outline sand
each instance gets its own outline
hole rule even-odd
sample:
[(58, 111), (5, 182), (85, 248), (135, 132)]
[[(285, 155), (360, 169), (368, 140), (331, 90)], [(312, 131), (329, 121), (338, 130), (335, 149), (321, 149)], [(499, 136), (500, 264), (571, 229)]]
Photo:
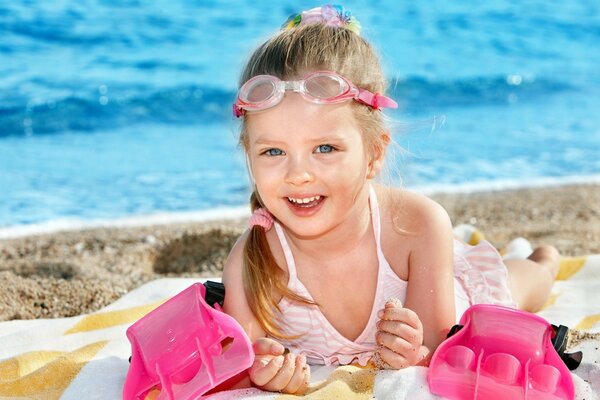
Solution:
[[(238, 219), (213, 222), (165, 225), (131, 228), (107, 228), (66, 232), (0, 240), (0, 320), (65, 317), (91, 312), (109, 304), (127, 292), (150, 280), (165, 276), (210, 277), (219, 276), (228, 251), (244, 228), (246, 222)], [(573, 256), (600, 253), (600, 184), (592, 184), (458, 194), (441, 194), (432, 196), (448, 210), (454, 224), (469, 223), (480, 229), (488, 240), (499, 248), (515, 237), (522, 236), (531, 241), (533, 245), (553, 244), (565, 255)]]

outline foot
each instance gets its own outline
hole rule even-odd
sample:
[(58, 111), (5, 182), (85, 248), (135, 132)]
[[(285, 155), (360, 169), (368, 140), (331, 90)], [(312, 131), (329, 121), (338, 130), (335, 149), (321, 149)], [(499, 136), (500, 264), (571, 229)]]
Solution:
[(548, 269), (554, 279), (558, 275), (560, 262), (560, 254), (558, 250), (553, 246), (544, 245), (536, 248), (533, 252), (528, 258), (529, 259), (540, 264)]

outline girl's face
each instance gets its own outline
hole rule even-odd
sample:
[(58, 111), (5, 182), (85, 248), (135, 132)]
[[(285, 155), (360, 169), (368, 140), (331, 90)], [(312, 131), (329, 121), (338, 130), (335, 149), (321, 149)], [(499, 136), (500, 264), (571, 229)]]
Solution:
[(289, 230), (300, 237), (314, 237), (328, 232), (359, 215), (367, 204), (368, 192), (367, 180), (375, 176), (381, 168), (381, 160), (372, 160), (366, 152), (362, 136), (349, 104), (321, 105), (309, 103), (296, 93), (286, 93), (285, 97), (278, 106), (264, 111), (248, 114), (246, 118), (248, 137), (248, 155), (250, 167), (259, 194), (267, 209)]

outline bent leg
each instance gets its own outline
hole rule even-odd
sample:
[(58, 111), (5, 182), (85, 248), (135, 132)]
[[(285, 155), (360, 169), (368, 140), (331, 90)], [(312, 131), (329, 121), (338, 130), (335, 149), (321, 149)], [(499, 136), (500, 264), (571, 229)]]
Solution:
[(560, 254), (556, 248), (552, 246), (542, 246), (537, 248), (527, 259), (521, 260), (510, 260), (504, 261), (507, 267), (509, 279), (509, 286), (511, 294), (519, 309), (532, 312), (539, 311), (547, 300), (551, 292), (552, 286), (559, 271)]

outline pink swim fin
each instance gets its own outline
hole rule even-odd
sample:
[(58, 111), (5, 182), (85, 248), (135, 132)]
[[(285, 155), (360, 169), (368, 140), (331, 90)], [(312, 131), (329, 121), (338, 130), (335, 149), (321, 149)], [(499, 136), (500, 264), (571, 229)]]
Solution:
[(230, 316), (217, 309), (213, 309), (205, 302), (206, 288), (200, 283), (196, 283), (178, 294), (133, 324), (126, 332), (132, 347), (131, 362), (123, 389), (123, 400), (143, 400), (151, 390), (161, 390), (156, 399), (183, 400), (196, 399), (211, 389), (249, 368), (254, 360), (254, 355), (251, 342), (239, 324)]

